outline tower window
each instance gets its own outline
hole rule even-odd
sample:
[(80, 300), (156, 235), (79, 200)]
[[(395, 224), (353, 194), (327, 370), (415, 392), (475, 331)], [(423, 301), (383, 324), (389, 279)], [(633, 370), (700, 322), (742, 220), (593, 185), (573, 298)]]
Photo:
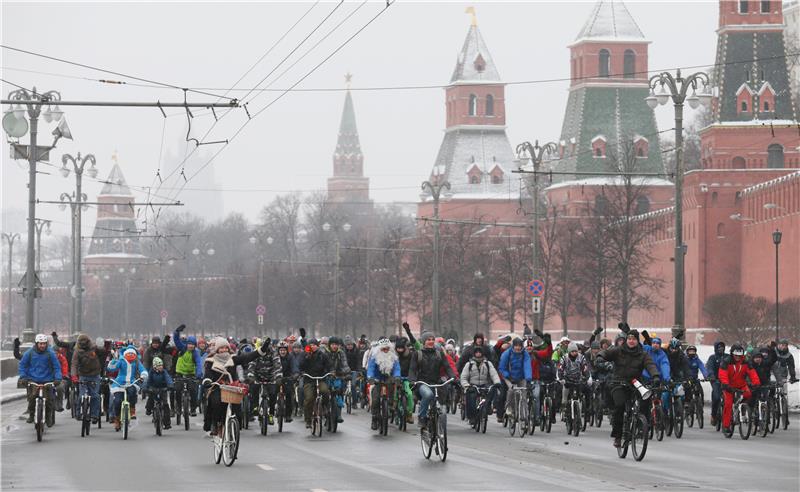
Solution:
[(598, 71), (598, 77), (609, 77), (609, 65), (610, 55), (609, 51), (605, 49), (600, 49), (598, 57), (599, 64)]
[(748, 1), (746, 0), (740, 0), (739, 3), (739, 13), (745, 14), (748, 13)]
[(494, 114), (494, 100), (493, 96), (490, 94), (486, 96), (486, 115), (489, 116), (493, 116)]
[(469, 116), (476, 116), (477, 114), (477, 107), (478, 99), (476, 95), (474, 94), (470, 94), (469, 99)]
[(474, 174), (470, 176), (470, 183), (473, 184), (478, 184), (480, 183), (480, 179), (479, 175), (476, 175)]
[(503, 178), (502, 175), (494, 174), (493, 174), (491, 178), (492, 185), (493, 184), (500, 184), (503, 182)]
[(761, 13), (769, 13), (770, 11), (770, 1), (768, 0), (762, 0), (761, 3)]
[(772, 144), (767, 148), (768, 154), (768, 168), (784, 168), (784, 150), (782, 146), (778, 144)]
[(743, 112), (748, 112), (748, 106), (746, 101), (741, 101), (740, 111)]
[(624, 78), (635, 78), (635, 66), (636, 56), (633, 50), (627, 49), (624, 53), (624, 65), (623, 70), (624, 74)]
[(725, 224), (723, 223), (719, 223), (718, 222), (716, 230), (717, 229), (716, 233), (718, 238), (724, 238), (725, 236)]
[(764, 101), (763, 104), (763, 110), (766, 112), (770, 111), (770, 108), (769, 101)]

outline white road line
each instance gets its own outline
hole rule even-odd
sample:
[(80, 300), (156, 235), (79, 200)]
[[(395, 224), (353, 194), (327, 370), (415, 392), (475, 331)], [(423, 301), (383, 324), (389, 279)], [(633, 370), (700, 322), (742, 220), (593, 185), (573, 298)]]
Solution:
[(261, 469), (265, 471), (272, 471), (275, 469), (271, 466), (266, 464), (258, 464), (257, 466)]
[(739, 463), (749, 463), (749, 461), (740, 459), (723, 457), (717, 457), (717, 459), (722, 460), (734, 462)]
[(316, 488), (314, 489), (310, 489), (310, 492), (327, 492), (327, 490), (325, 489), (320, 489)]

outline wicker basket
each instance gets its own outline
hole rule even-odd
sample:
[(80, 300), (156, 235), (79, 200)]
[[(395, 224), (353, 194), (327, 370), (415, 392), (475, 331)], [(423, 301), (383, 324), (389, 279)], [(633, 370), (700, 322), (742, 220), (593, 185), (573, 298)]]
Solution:
[(223, 403), (236, 404), (241, 404), (243, 400), (245, 392), (244, 388), (238, 386), (226, 385), (220, 385), (220, 390), (221, 400)]

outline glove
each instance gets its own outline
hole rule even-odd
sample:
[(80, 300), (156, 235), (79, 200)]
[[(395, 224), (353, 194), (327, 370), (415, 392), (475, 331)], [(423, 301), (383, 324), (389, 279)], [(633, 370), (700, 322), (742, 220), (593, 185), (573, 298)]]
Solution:
[(175, 331), (179, 333), (183, 332), (186, 327), (186, 325), (185, 324), (181, 324), (181, 325), (177, 327)]
[(551, 334), (547, 333), (540, 337), (548, 344), (551, 344), (552, 342), (552, 338)]
[(647, 330), (643, 330), (641, 334), (642, 334), (643, 338), (648, 339), (650, 338), (650, 336)]
[(272, 343), (272, 341), (270, 337), (265, 337), (263, 340), (261, 347), (270, 347)]
[(162, 344), (163, 347), (165, 347), (168, 345), (171, 338), (169, 334), (166, 334), (164, 338)]
[(54, 332), (51, 332), (51, 336), (55, 339), (59, 338), (58, 337), (58, 335), (56, 331), (52, 331)]
[(618, 323), (618, 327), (622, 332), (627, 334), (630, 329), (629, 325), (626, 323)]
[(17, 382), (17, 387), (20, 388), (26, 388), (28, 384), (28, 380), (20, 378)]
[(305, 338), (306, 336), (306, 332), (305, 328), (300, 328), (299, 331), (301, 338)]
[(541, 338), (544, 338), (545, 335), (540, 329), (536, 328), (535, 330), (534, 328), (534, 333)]
[(76, 384), (80, 381), (79, 380), (78, 376), (71, 376), (70, 380), (71, 378), (72, 383)]
[(13, 341), (13, 343), (14, 349), (18, 349), (20, 347), (21, 343), (20, 339), (17, 336)]
[(510, 342), (512, 338), (511, 335), (505, 335), (502, 340), (505, 342)]
[(402, 324), (402, 326), (405, 330), (409, 330), (410, 328), (409, 324), (408, 323), (404, 321)]
[(661, 378), (658, 376), (656, 376), (652, 378), (653, 387), (654, 386), (660, 386), (661, 384)]
[(600, 334), (603, 330), (602, 327), (597, 327), (594, 331), (593, 333), (595, 336)]

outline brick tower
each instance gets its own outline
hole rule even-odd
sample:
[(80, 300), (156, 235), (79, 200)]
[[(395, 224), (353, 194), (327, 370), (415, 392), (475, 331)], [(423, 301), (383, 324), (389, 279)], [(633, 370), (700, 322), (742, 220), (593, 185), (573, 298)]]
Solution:
[[(654, 112), (642, 102), (648, 94), (648, 42), (622, 1), (597, 1), (585, 24), (570, 48), (571, 80), (568, 100), (559, 143), (559, 159), (554, 162), (554, 169), (563, 172), (591, 172), (608, 170), (608, 156), (623, 154), (619, 144), (624, 141), (633, 141), (636, 154), (641, 160), (638, 171), (647, 172), (664, 172)], [(570, 176), (563, 176), (560, 180), (567, 180)]]

